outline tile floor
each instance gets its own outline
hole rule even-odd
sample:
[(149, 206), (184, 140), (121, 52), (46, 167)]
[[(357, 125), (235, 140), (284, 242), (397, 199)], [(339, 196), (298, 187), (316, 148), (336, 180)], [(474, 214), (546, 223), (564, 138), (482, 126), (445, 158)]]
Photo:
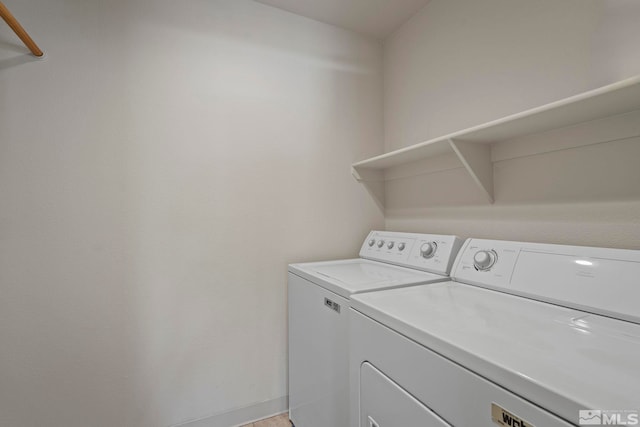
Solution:
[(291, 423), (289, 421), (287, 413), (270, 418), (266, 419), (242, 426), (243, 427), (291, 427)]

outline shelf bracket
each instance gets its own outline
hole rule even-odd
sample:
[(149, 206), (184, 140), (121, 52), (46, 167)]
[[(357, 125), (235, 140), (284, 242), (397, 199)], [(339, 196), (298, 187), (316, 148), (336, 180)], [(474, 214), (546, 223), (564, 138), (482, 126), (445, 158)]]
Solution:
[(352, 174), (358, 182), (384, 182), (385, 180), (383, 171), (378, 169), (372, 169), (353, 167), (352, 165)]
[(481, 144), (458, 141), (450, 138), (448, 141), (451, 147), (462, 163), (476, 184), (486, 196), (490, 203), (494, 203), (493, 172), (493, 164), (491, 158), (491, 144)]
[(360, 169), (352, 166), (351, 171), (352, 175), (358, 182), (363, 184), (376, 203), (379, 208), (384, 211), (385, 195), (384, 171), (380, 170), (362, 168)]

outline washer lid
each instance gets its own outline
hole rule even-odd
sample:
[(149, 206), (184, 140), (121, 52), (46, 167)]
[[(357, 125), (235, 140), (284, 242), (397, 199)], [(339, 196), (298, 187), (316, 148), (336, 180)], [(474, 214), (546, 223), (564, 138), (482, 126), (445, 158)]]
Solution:
[(325, 288), (346, 298), (355, 293), (426, 283), (448, 280), (448, 277), (406, 268), (394, 266), (389, 264), (362, 259), (352, 259), (346, 260), (289, 265), (289, 271), (305, 278)]
[(420, 286), (353, 296), (352, 307), (415, 341), (564, 418), (578, 424), (578, 409), (635, 410), (640, 409), (640, 325), (463, 284), (447, 282), (426, 286)]

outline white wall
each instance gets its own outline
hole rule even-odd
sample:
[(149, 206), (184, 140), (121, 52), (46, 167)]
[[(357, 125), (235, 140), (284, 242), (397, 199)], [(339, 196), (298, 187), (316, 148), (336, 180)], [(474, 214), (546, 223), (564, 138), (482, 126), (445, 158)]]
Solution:
[[(640, 73), (640, 58), (637, 48), (640, 43), (640, 3), (632, 0), (550, 0), (519, 2), (508, 0), (433, 0), (384, 43), (385, 101), (385, 149), (389, 151), (541, 105)], [(451, 233), (468, 236), (604, 246), (640, 248), (640, 177), (635, 159), (640, 157), (640, 133), (637, 127), (638, 116), (624, 118), (621, 128), (606, 123), (607, 132), (597, 132), (599, 139), (588, 139), (595, 128), (591, 125), (516, 141), (510, 157), (501, 159), (494, 164), (495, 205), (487, 205), (474, 189), (474, 185), (462, 168), (389, 182), (387, 186), (386, 229)], [(527, 149), (538, 145), (547, 147), (547, 152), (532, 153)], [(567, 144), (575, 148), (561, 150)]]
[(281, 402), (286, 393), (286, 266), (288, 262), (353, 256), (368, 230), (383, 227), (383, 215), (350, 174), (349, 163), (382, 151), (381, 45), (359, 36), (247, 0), (151, 1), (35, 0), (6, 2), (47, 52), (46, 61), (32, 61), (6, 27), (0, 30), (0, 426), (168, 426), (267, 401)]

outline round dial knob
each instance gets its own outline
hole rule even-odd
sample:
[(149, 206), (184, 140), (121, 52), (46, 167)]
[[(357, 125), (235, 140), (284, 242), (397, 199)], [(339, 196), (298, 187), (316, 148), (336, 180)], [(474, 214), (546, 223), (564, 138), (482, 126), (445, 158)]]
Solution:
[(370, 247), (374, 246), (375, 242), (375, 239), (370, 239), (368, 243), (368, 244)]
[(492, 250), (482, 250), (477, 252), (474, 256), (474, 266), (479, 270), (485, 271), (490, 269), (495, 263), (497, 259), (497, 254)]
[(387, 244), (387, 248), (390, 249), (392, 249), (394, 246), (394, 242), (388, 242)]
[(406, 246), (405, 243), (399, 243), (398, 245), (398, 249), (399, 251), (403, 251), (404, 250)]
[(378, 247), (381, 248), (383, 247), (385, 242), (383, 241), (385, 240), (379, 240), (377, 244)]
[(435, 242), (427, 242), (429, 243), (424, 243), (420, 248), (420, 253), (423, 258), (427, 259), (431, 258), (435, 255), (437, 248), (437, 243)]

